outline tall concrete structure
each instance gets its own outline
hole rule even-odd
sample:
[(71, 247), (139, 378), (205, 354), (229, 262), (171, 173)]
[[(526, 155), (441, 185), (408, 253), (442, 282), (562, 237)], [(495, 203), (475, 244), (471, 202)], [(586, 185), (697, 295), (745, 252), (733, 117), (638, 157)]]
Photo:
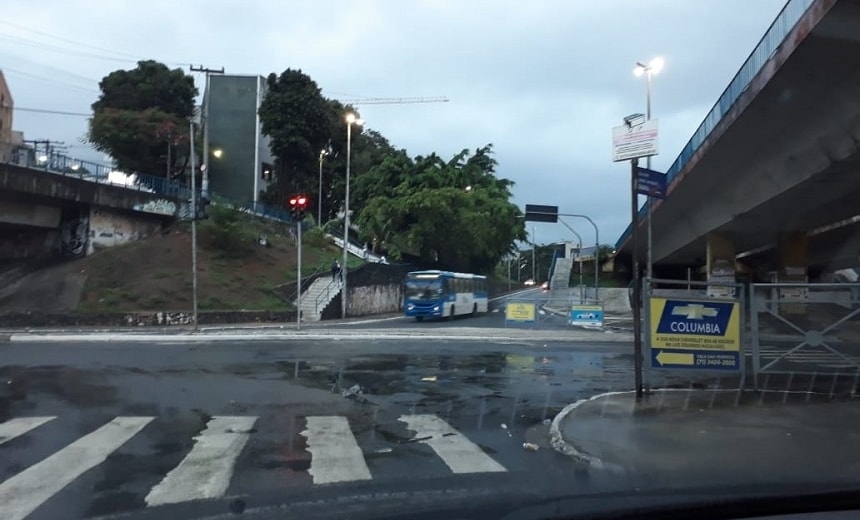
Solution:
[(26, 164), (28, 150), (24, 142), (23, 133), (13, 130), (13, 121), (14, 103), (11, 92), (6, 81), (2, 71), (0, 71), (0, 163), (5, 163)]
[(202, 112), (204, 125), (208, 125), (208, 145), (209, 190), (212, 195), (224, 197), (238, 203), (258, 202), (261, 191), (265, 190), (274, 172), (274, 159), (269, 147), (269, 139), (262, 134), (261, 123), (258, 112), (266, 91), (265, 77), (256, 75), (212, 74), (209, 78), (209, 89), (204, 94)]

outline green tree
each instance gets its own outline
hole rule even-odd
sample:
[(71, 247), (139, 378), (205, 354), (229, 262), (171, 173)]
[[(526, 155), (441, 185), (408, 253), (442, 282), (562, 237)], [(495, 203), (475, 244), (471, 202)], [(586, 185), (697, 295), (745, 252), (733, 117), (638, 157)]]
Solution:
[(328, 145), (331, 138), (331, 107), (314, 81), (300, 70), (288, 69), (278, 75), (270, 74), (267, 79), (267, 90), (259, 111), (263, 133), (269, 137), (271, 150), (276, 159), (275, 172), (275, 181), (270, 187), (267, 197), (270, 201), (283, 200), (288, 193), (302, 191), (316, 194), (319, 152)]
[(488, 145), (470, 154), (466, 149), (447, 162), (434, 154), (412, 160), (400, 154), (391, 155), (360, 178), (357, 185), (368, 198), (356, 221), (364, 239), (384, 243), (389, 255), (396, 259), (405, 254), (415, 255), (425, 262), (452, 269), (475, 272), (489, 272), (507, 252), (511, 252), (515, 240), (526, 240), (525, 227), (519, 209), (510, 202), (512, 181), (494, 176), (496, 161), (491, 157), (492, 147)]
[[(172, 70), (162, 63), (148, 60), (138, 62), (137, 67), (131, 70), (116, 70), (104, 77), (100, 83), (101, 96), (91, 105), (94, 113), (89, 125), (88, 140), (97, 149), (111, 155), (120, 169), (160, 176), (176, 171), (175, 165), (183, 155), (176, 152), (174, 148), (188, 139), (188, 121), (194, 111), (194, 99), (198, 92), (192, 77), (178, 68)], [(171, 164), (166, 164), (169, 155)]]

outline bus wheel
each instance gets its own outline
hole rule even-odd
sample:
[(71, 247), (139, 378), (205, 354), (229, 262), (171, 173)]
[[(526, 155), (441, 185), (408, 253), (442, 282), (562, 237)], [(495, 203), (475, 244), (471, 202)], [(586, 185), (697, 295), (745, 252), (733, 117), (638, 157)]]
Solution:
[(473, 303), (473, 308), (472, 315), (473, 317), (477, 316), (478, 312), (477, 305), (476, 302), (474, 305)]
[(423, 321), (423, 316), (417, 316), (416, 315), (415, 320), (419, 322)]

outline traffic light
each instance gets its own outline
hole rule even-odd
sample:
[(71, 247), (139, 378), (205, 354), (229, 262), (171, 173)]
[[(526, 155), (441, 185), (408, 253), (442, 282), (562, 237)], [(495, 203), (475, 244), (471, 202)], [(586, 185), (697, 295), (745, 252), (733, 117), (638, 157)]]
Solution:
[(290, 197), (288, 201), (290, 210), (291, 217), (297, 221), (302, 221), (305, 217), (305, 213), (307, 209), (308, 199), (305, 195), (295, 195)]
[(307, 207), (308, 202), (308, 198), (301, 194), (298, 198), (298, 220), (301, 221), (305, 218), (305, 214)]

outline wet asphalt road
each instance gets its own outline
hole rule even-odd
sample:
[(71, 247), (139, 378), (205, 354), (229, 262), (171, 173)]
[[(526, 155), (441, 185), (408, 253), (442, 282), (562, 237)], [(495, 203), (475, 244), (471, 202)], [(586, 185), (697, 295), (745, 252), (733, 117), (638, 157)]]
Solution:
[[(26, 518), (69, 519), (138, 511), (145, 515), (160, 509), (147, 506), (147, 494), (189, 455), (198, 436), (215, 417), (255, 418), (228, 474), (224, 505), (215, 500), (209, 506), (224, 509), (239, 499), (250, 507), (267, 501), (286, 502), (318, 492), (322, 504), (352, 490), (419, 490), (442, 485), (466, 489), (505, 488), (541, 493), (553, 488), (569, 494), (631, 485), (591, 474), (587, 479), (572, 460), (548, 448), (546, 423), (567, 403), (605, 391), (628, 389), (632, 386), (632, 355), (624, 344), (449, 342), (425, 340), (380, 341), (356, 339), (341, 341), (303, 340), (198, 344), (169, 343), (149, 344), (4, 344), (0, 383), (0, 423), (24, 417), (56, 417), (0, 446), (0, 481), (9, 481), (50, 456), (117, 417), (152, 418), (126, 442), (109, 452), (104, 460), (43, 499)], [(308, 417), (344, 417), (371, 477), (360, 482), (316, 483), (307, 436)], [(436, 417), (452, 430), (442, 435), (468, 439), (487, 465), (498, 464), (503, 470), (454, 473), (449, 462), (401, 418), (415, 415)], [(523, 449), (524, 441), (539, 444), (537, 452)], [(0, 503), (0, 518), (12, 514)]]

